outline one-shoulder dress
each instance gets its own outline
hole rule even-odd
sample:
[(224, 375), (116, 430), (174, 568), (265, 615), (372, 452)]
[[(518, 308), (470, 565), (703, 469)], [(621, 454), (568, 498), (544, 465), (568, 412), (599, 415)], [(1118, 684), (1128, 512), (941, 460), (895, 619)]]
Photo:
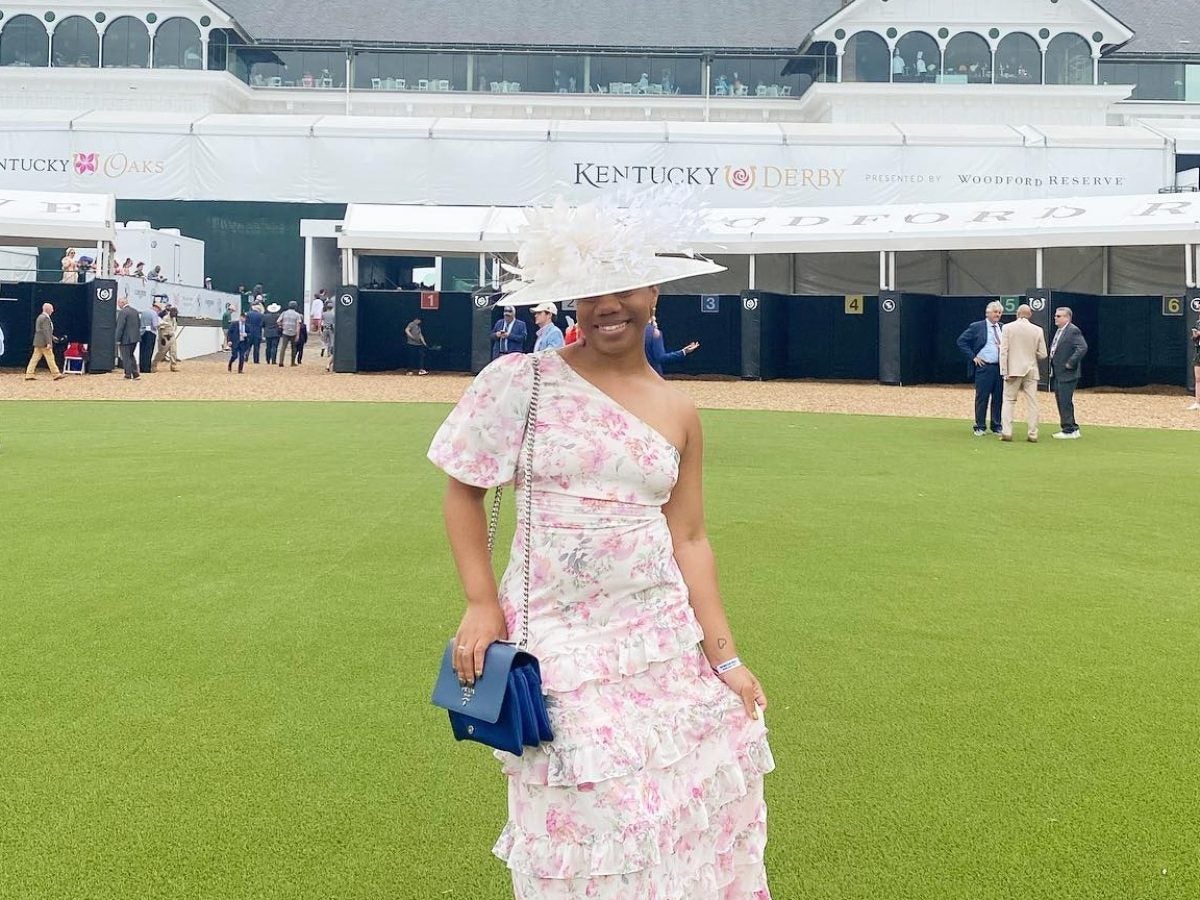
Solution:
[[(539, 659), (555, 740), (518, 756), (496, 752), (508, 779), (509, 819), (493, 850), (510, 868), (516, 900), (762, 900), (770, 897), (763, 859), (767, 831), (762, 777), (774, 767), (763, 720), (748, 717), (739, 698), (713, 674), (699, 646), (703, 633), (692, 611), (662, 509), (678, 478), (679, 452), (671, 442), (574, 371), (555, 350), (538, 354), (542, 376), (535, 442), (529, 649)], [(530, 355), (503, 355), (480, 373), (436, 434), (428, 458), (453, 478), (481, 488), (512, 482), (518, 470), (533, 376)], [(511, 636), (516, 636), (522, 604), (523, 527), (519, 523), (499, 595)], [(525, 505), (518, 477), (518, 514)]]

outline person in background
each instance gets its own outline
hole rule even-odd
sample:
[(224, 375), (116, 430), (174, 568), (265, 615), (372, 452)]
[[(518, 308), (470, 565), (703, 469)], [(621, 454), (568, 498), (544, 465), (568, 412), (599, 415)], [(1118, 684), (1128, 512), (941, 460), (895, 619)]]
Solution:
[(559, 348), (566, 346), (563, 334), (554, 321), (557, 311), (556, 305), (552, 302), (546, 302), (533, 307), (534, 322), (538, 327), (534, 348), (534, 352)]
[(564, 341), (565, 345), (570, 345), (576, 343), (579, 338), (579, 330), (576, 321), (571, 317), (567, 315), (566, 320), (568, 326), (564, 335)]
[(79, 281), (77, 251), (73, 248), (69, 248), (61, 261), (62, 275), (62, 283), (76, 284)]
[(227, 334), (227, 339), (231, 350), (231, 354), (226, 370), (231, 372), (235, 360), (238, 366), (237, 371), (241, 375), (246, 360), (248, 335), (247, 322), (247, 312), (242, 312), (239, 317), (230, 324)]
[(139, 367), (141, 373), (151, 372), (156, 344), (160, 317), (158, 304), (153, 304), (140, 312), (140, 330)]
[(139, 261), (136, 265), (132, 273), (132, 277), (145, 278), (144, 262)]
[(299, 324), (295, 347), (295, 365), (302, 365), (304, 351), (308, 338), (308, 329), (307, 325), (302, 316)]
[(989, 406), (991, 431), (998, 436), (1002, 433), (1003, 378), (1001, 378), (999, 361), (1001, 334), (999, 322), (1003, 314), (1003, 305), (998, 301), (992, 301), (985, 307), (985, 319), (971, 323), (958, 338), (956, 345), (967, 361), (968, 377), (973, 380), (975, 389), (973, 436), (980, 437), (987, 433)]
[(52, 316), (55, 308), (49, 303), (44, 303), (35, 324), (33, 351), (25, 372), (25, 380), (35, 380), (37, 368), (41, 360), (45, 360), (54, 380), (59, 380), (65, 376), (59, 369), (53, 351), (54, 337)]
[(515, 308), (510, 305), (503, 307), (503, 317), (494, 323), (492, 331), (492, 359), (511, 353), (523, 353), (527, 334), (527, 328), (525, 322), (516, 318)]
[(281, 308), (278, 303), (271, 303), (266, 309), (263, 319), (263, 333), (266, 345), (266, 361), (268, 365), (276, 364), (276, 354), (278, 350), (280, 331), (278, 321)]
[(701, 347), (698, 342), (691, 342), (679, 350), (669, 352), (665, 350), (663, 334), (652, 311), (651, 319), (647, 325), (644, 334), (644, 348), (647, 359), (651, 366), (660, 376), (664, 375), (663, 365), (666, 363), (681, 360)]
[(1195, 401), (1187, 408), (1193, 411), (1200, 410), (1200, 321), (1191, 330), (1191, 340), (1194, 370), (1195, 386)]
[(213, 290), (213, 281), (211, 276), (205, 276), (203, 281), (203, 285), (204, 289), (209, 290)]
[(296, 365), (296, 342), (303, 317), (297, 310), (298, 305), (296, 301), (289, 301), (287, 310), (282, 313), (279, 319), (279, 325), (281, 333), (278, 355), (278, 366), (283, 367), (285, 352), (290, 345), (291, 351), (291, 366)]
[(118, 270), (115, 274), (123, 276), (131, 276), (134, 270), (134, 264), (132, 258), (127, 257), (124, 262), (118, 269)]
[(1068, 307), (1059, 307), (1055, 312), (1056, 331), (1049, 351), (1051, 363), (1051, 383), (1054, 390), (1060, 418), (1060, 431), (1051, 436), (1056, 439), (1079, 439), (1081, 435), (1075, 416), (1073, 397), (1081, 376), (1081, 362), (1088, 350), (1088, 345), (1079, 328), (1073, 324), (1073, 311)]
[(260, 350), (263, 334), (264, 310), (261, 295), (255, 297), (255, 301), (246, 315), (246, 321), (248, 334), (247, 341), (247, 355), (251, 356), (255, 364), (260, 364)]
[(332, 301), (326, 301), (325, 308), (323, 312), (321, 337), (324, 347), (324, 352), (328, 359), (326, 366), (326, 372), (332, 372), (334, 364), (335, 332), (335, 308)]
[(222, 344), (221, 349), (224, 351), (229, 349), (229, 345), (227, 337), (230, 325), (234, 317), (234, 308), (232, 304), (227, 303), (221, 319), (222, 335)]
[(156, 265), (148, 275), (147, 279), (160, 283), (166, 282), (167, 280), (166, 276), (162, 273), (161, 266)]
[(179, 310), (169, 305), (163, 312), (160, 320), (158, 332), (158, 348), (152, 363), (152, 371), (157, 369), (158, 363), (164, 359), (169, 363), (170, 371), (174, 372), (178, 371), (178, 351), (177, 342), (180, 329), (177, 319)]
[(137, 380), (140, 376), (136, 356), (136, 351), (140, 338), (141, 331), (140, 316), (137, 310), (129, 305), (128, 296), (122, 296), (118, 298), (118, 311), (115, 335), (115, 342), (118, 348), (119, 356), (126, 379)]
[(405, 328), (406, 353), (408, 365), (408, 370), (406, 374), (422, 376), (428, 374), (425, 365), (425, 352), (428, 346), (422, 331), (422, 320), (418, 317), (411, 320)]
[(314, 334), (320, 334), (321, 328), (321, 321), (324, 310), (324, 298), (321, 291), (313, 296), (310, 303), (309, 316), (309, 330)]

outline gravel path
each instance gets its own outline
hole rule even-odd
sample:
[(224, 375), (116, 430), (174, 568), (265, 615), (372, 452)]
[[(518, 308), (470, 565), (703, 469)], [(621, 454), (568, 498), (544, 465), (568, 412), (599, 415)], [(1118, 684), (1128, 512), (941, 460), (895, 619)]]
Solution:
[[(164, 371), (145, 375), (136, 382), (126, 381), (119, 372), (96, 376), (69, 376), (54, 383), (43, 367), (36, 381), (24, 381), (20, 370), (0, 370), (0, 400), (67, 399), (98, 400), (286, 400), (293, 401), (454, 402), (470, 380), (464, 375), (407, 376), (400, 372), (345, 375), (325, 373), (322, 358), (314, 353), (306, 363), (296, 368), (248, 364), (243, 375), (226, 372), (225, 357), (207, 357), (182, 363), (179, 373)], [(775, 410), (946, 418), (970, 421), (973, 393), (969, 385), (953, 386), (890, 387), (860, 382), (697, 380), (674, 380), (702, 408)], [(1076, 394), (1077, 416), (1082, 425), (1108, 425), (1193, 430), (1200, 431), (1200, 412), (1186, 410), (1191, 399), (1181, 387), (1165, 387), (1135, 391), (1089, 390)], [(1052, 395), (1041, 394), (1042, 416), (1047, 423), (1058, 422)]]

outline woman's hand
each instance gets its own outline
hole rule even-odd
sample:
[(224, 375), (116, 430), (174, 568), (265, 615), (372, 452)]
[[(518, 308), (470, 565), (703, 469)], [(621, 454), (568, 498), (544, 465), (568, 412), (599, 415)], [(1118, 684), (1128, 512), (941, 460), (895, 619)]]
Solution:
[(453, 664), (460, 683), (471, 686), (483, 672), (484, 660), (487, 649), (494, 641), (507, 639), (507, 628), (503, 612), (498, 602), (470, 604), (463, 617), (455, 637), (455, 647)]
[(718, 676), (725, 684), (731, 690), (741, 698), (748, 716), (754, 719), (759, 719), (758, 707), (765, 710), (767, 706), (767, 701), (759, 681), (748, 668), (743, 665)]

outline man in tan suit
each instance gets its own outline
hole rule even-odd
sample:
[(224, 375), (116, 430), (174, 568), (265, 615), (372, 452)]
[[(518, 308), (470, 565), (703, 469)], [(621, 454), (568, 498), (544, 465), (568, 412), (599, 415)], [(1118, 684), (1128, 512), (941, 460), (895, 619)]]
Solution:
[(36, 321), (35, 328), (33, 353), (28, 364), (25, 375), (25, 380), (34, 380), (36, 376), (36, 370), (41, 360), (45, 360), (55, 380), (64, 377), (57, 365), (53, 349), (54, 341), (52, 315), (54, 311), (53, 305), (49, 303), (44, 303), (41, 312)]
[(1039, 416), (1037, 394), (1040, 361), (1047, 359), (1048, 354), (1044, 331), (1031, 321), (1032, 308), (1024, 303), (1017, 309), (1017, 318), (1002, 328), (999, 363), (1003, 386), (1002, 423), (1001, 441), (1012, 442), (1014, 412), (1018, 393), (1023, 394), (1026, 400), (1028, 421), (1028, 442), (1038, 442)]

